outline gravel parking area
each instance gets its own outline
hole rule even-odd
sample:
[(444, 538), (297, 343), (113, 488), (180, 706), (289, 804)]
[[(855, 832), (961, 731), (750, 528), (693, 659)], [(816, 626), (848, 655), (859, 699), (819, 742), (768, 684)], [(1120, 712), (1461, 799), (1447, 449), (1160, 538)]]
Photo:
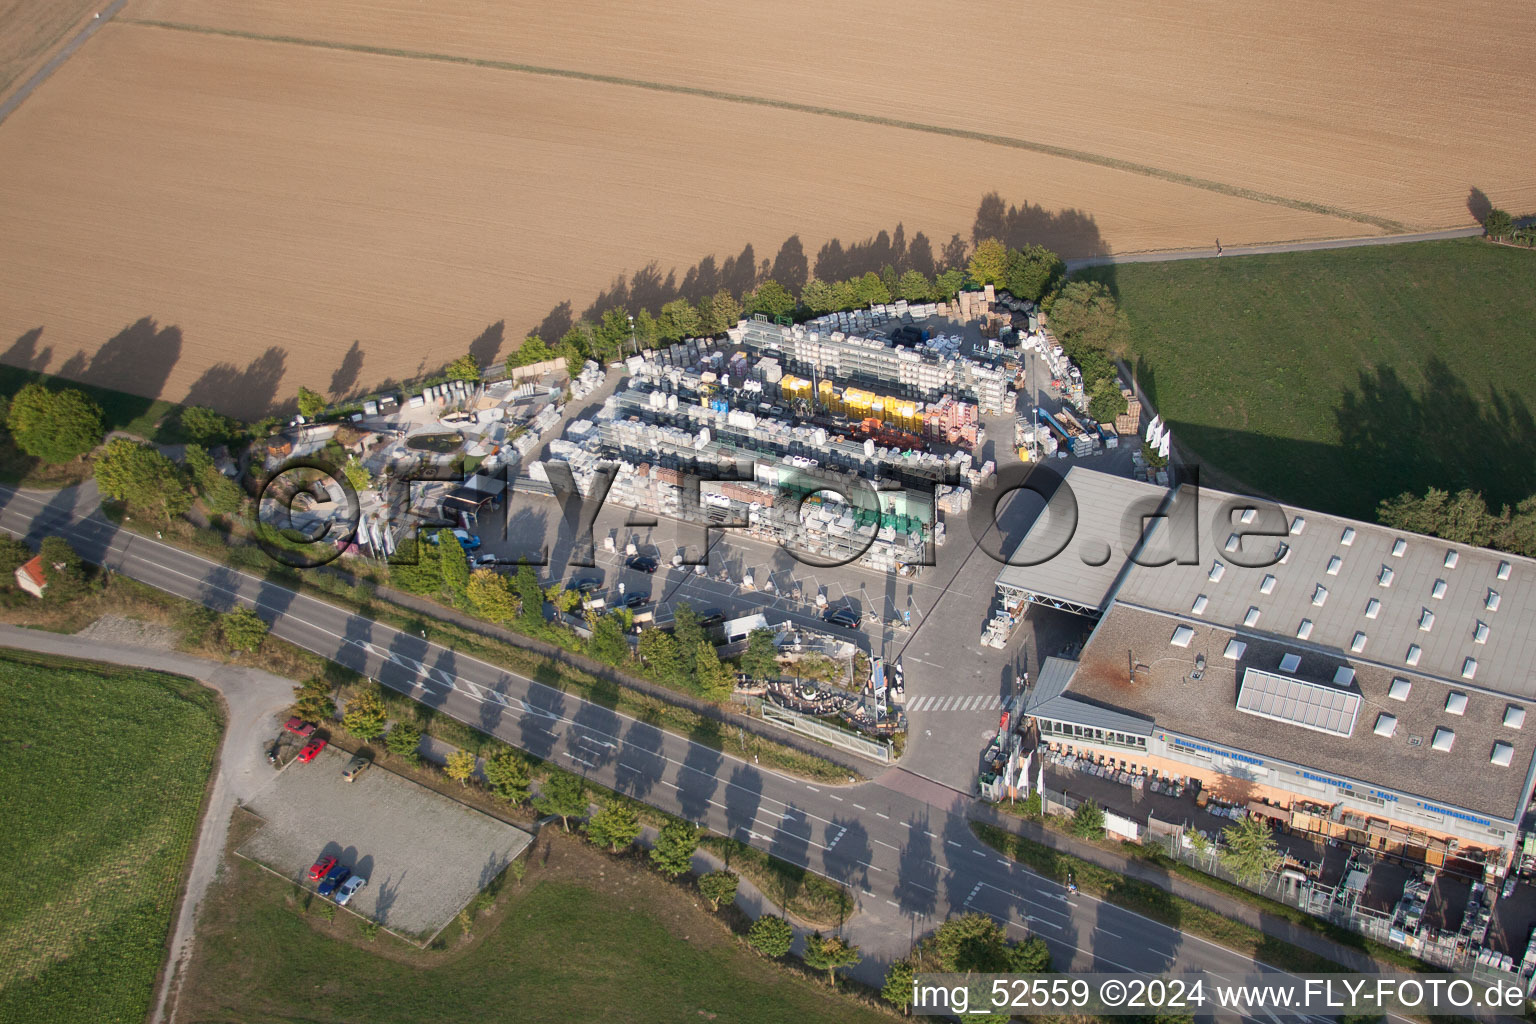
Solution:
[(532, 835), (457, 803), (374, 765), (351, 784), (340, 777), (349, 755), (330, 746), (311, 764), (290, 763), (247, 806), (267, 824), (237, 852), (313, 889), (306, 876), (311, 864), (328, 855), (370, 880), (346, 907), (401, 934), (420, 938), (434, 935), (532, 841)]

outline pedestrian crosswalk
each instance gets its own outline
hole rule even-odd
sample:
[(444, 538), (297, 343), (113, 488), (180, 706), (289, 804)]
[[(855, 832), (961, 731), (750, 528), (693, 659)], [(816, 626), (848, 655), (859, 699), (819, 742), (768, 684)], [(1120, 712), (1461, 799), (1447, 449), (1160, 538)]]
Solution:
[(941, 712), (948, 711), (971, 712), (1000, 711), (1003, 706), (1003, 698), (997, 695), (934, 695), (924, 694), (909, 700), (906, 705), (906, 712)]

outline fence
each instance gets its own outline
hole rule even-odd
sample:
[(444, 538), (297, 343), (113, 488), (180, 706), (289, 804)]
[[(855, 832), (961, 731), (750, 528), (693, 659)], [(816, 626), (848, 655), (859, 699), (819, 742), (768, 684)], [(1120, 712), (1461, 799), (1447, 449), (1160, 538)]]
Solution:
[(891, 763), (892, 752), (889, 744), (859, 735), (764, 700), (759, 702), (762, 721), (884, 764)]

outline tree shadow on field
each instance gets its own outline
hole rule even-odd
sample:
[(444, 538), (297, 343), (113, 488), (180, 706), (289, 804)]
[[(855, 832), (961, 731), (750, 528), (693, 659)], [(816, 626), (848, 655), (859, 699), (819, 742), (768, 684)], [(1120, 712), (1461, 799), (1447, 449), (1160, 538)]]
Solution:
[(1472, 217), (1480, 224), (1485, 224), (1488, 214), (1493, 208), (1492, 203), (1483, 191), (1473, 185), (1469, 190), (1467, 201), (1467, 208)]
[(1360, 370), (1356, 389), (1345, 390), (1335, 416), (1346, 459), (1369, 475), (1379, 474), (1384, 491), (1378, 500), (1407, 491), (1422, 494), (1429, 486), (1454, 491), (1465, 488), (1481, 491), (1491, 507), (1516, 503), (1536, 491), (1536, 420), (1519, 394), (1493, 389), (1482, 400), (1439, 358), (1431, 355), (1420, 368), (1422, 382), (1415, 390), (1390, 367)]
[(210, 367), (192, 384), (182, 402), (186, 404), (207, 406), (241, 419), (254, 420), (269, 414), (273, 409), (279, 385), (286, 371), (287, 350), (273, 345), (242, 369), (232, 363), (224, 362)]
[(0, 363), (25, 370), (34, 371), (44, 371), (53, 357), (51, 346), (38, 351), (37, 344), (43, 333), (42, 326), (24, 332), (5, 352), (0, 353)]
[(354, 394), (366, 356), (355, 339), (332, 374), (328, 392), (333, 400), (340, 400)]
[(470, 345), (468, 352), (480, 366), (487, 367), (495, 362), (503, 343), (505, 331), (505, 320), (500, 320), (488, 326)]
[[(909, 237), (899, 221), (891, 231), (882, 229), (869, 238), (847, 243), (836, 237), (827, 240), (811, 258), (798, 232), (786, 238), (772, 258), (759, 258), (751, 242), (738, 253), (719, 260), (713, 253), (702, 257), (691, 268), (664, 270), (654, 261), (628, 275), (618, 275), (577, 318), (570, 302), (559, 303), (530, 332), (553, 345), (580, 319), (595, 323), (608, 310), (621, 309), (634, 315), (643, 309), (656, 314), (664, 304), (680, 297), (694, 303), (723, 289), (739, 298), (771, 278), (797, 295), (811, 277), (832, 283), (891, 268), (897, 275), (915, 269), (930, 277), (951, 268), (964, 268), (971, 246), (957, 233), (940, 246), (921, 231)], [(1012, 247), (1040, 243), (1066, 257), (1101, 255), (1110, 251), (1093, 217), (1078, 209), (1051, 211), (1028, 202), (1012, 207), (995, 191), (980, 199), (971, 231), (973, 241), (995, 236)]]

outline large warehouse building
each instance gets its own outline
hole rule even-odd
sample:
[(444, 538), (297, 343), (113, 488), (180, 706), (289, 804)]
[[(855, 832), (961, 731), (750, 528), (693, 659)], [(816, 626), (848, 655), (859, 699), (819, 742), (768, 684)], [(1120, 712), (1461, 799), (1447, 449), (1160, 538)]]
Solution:
[(1298, 832), (1347, 841), (1435, 865), (1459, 862), (1505, 871), (1531, 791), (1536, 719), (1526, 728), (1527, 709), (1536, 699), (1536, 562), (1307, 510), (1270, 506), (1268, 514), (1238, 495), (1188, 489), (1153, 499), (1146, 485), (1073, 467), (1063, 485), (1077, 499), (1076, 532), (1061, 549), (1072, 502), (1057, 497), (1020, 542), (1013, 561), (1061, 548), (1059, 555), (1036, 566), (1008, 565), (997, 578), (1004, 604), (1037, 603), (1098, 618), (1078, 661), (1047, 660), (1025, 708), (1045, 750), (1113, 765), (1128, 775), (1181, 780), (1230, 805), (1247, 806)]

